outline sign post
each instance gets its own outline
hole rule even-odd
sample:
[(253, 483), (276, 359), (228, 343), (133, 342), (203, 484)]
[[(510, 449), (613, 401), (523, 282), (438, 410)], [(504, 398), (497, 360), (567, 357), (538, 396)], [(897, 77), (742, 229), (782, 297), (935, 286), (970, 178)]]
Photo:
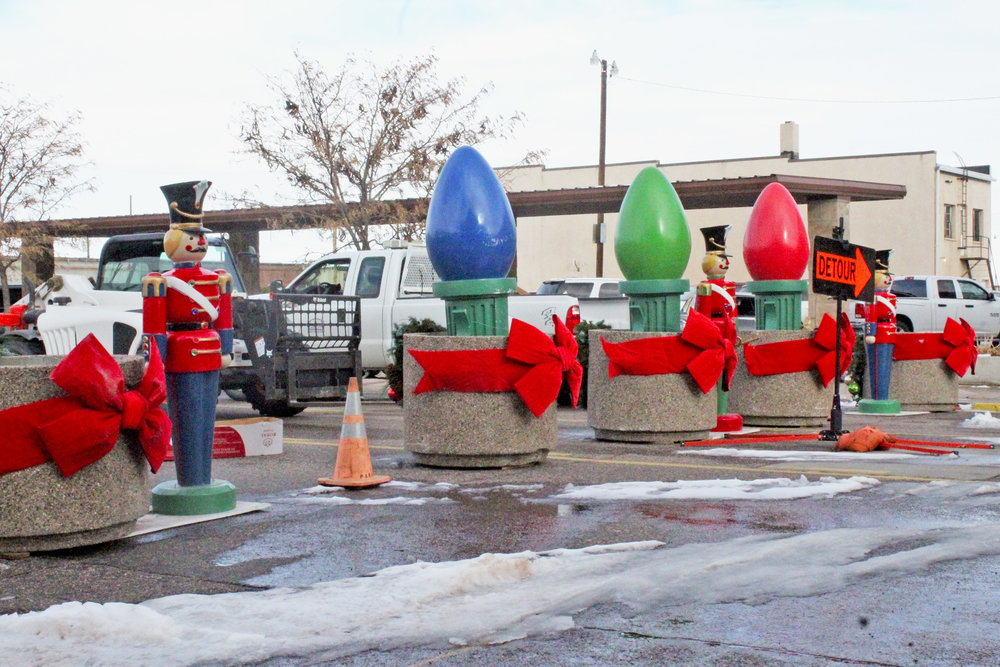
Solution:
[(845, 432), (842, 427), (842, 411), (840, 399), (840, 369), (841, 365), (840, 344), (840, 325), (843, 299), (874, 301), (875, 290), (874, 279), (874, 249), (853, 245), (844, 239), (844, 220), (840, 217), (838, 226), (833, 229), (833, 238), (814, 237), (812, 292), (836, 297), (837, 339), (836, 343), (834, 393), (830, 419), (830, 428), (820, 433), (822, 440), (835, 440)]

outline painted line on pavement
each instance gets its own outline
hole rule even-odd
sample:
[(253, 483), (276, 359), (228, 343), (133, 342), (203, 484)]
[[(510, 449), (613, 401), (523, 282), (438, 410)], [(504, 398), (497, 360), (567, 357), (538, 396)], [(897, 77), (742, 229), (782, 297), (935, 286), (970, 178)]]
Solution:
[[(556, 460), (575, 463), (601, 464), (612, 465), (722, 471), (759, 472), (763, 470), (772, 470), (772, 466), (758, 467), (718, 464), (720, 465), (656, 461), (633, 461), (618, 459), (581, 457), (557, 452), (549, 452), (548, 457)], [(888, 473), (867, 469), (846, 469), (804, 468), (782, 468), (780, 473), (845, 477), (850, 476), (865, 476), (885, 480), (923, 482), (939, 481), (942, 477), (928, 477)], [(327, 441), (323, 441), (301, 438), (284, 438), (285, 443), (313, 446), (337, 446), (340, 438)], [(405, 451), (405, 447), (400, 446), (373, 444), (369, 443), (369, 449)]]

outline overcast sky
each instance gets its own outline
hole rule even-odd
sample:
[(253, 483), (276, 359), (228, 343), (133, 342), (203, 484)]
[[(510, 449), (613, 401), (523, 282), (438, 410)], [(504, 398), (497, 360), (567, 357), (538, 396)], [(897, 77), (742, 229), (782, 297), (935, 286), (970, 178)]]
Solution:
[(494, 167), (513, 163), (529, 149), (547, 149), (546, 166), (558, 167), (597, 163), (600, 74), (589, 62), (591, 51), (617, 63), (621, 73), (608, 86), (607, 160), (680, 162), (778, 154), (779, 124), (790, 119), (799, 123), (801, 157), (937, 150), (940, 163), (973, 165), (1000, 162), (1000, 86), (994, 76), (1000, 50), (995, 34), (1000, 5), (986, 1), (829, 1), (821, 3), (736, 0), (563, 1), (371, 0), (367, 2), (284, 0), (134, 2), (49, 0), (0, 0), (0, 81), (12, 94), (50, 103), (57, 114), (77, 109), (98, 191), (75, 198), (57, 217), (119, 215), (166, 211), (159, 184), (208, 177), (217, 193), (256, 188), (263, 201), (275, 201), (284, 184), (252, 158), (238, 153), (239, 114), (248, 102), (270, 102), (264, 79), (294, 68), (294, 50), (335, 70), (351, 52), (382, 63), (434, 51), (442, 77), (465, 77), (469, 91), (491, 82), (495, 88), (484, 109), (494, 115), (522, 111), (528, 119), (512, 141), (484, 145), (480, 150)]

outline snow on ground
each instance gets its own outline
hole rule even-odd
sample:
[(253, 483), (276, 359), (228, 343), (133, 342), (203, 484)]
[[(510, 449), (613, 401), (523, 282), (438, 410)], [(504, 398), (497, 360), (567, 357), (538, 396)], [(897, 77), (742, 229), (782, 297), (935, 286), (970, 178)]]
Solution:
[[(368, 577), (345, 579), (296, 588), (214, 595), (177, 595), (136, 604), (67, 602), (40, 612), (0, 616), (0, 654), (8, 665), (161, 664), (167, 655), (171, 664), (248, 663), (282, 655), (312, 655), (323, 662), (371, 649), (504, 641), (567, 630), (574, 626), (573, 614), (598, 603), (617, 601), (635, 607), (740, 601), (755, 605), (776, 597), (825, 594), (873, 577), (904, 576), (938, 562), (1000, 553), (1000, 524), (965, 526), (939, 525), (929, 529), (838, 529), (791, 536), (763, 534), (714, 543), (665, 548), (660, 542), (638, 542), (536, 553), (486, 554), (468, 560), (389, 567)], [(793, 577), (786, 564), (796, 563)]]
[(879, 485), (879, 480), (865, 477), (853, 477), (846, 479), (823, 477), (812, 483), (804, 475), (796, 480), (785, 478), (773, 478), (753, 480), (683, 480), (675, 482), (625, 482), (583, 486), (567, 485), (563, 491), (553, 497), (560, 500), (692, 500), (787, 500), (818, 496), (831, 497), (838, 494), (861, 490)]
[(967, 428), (1000, 429), (1000, 420), (992, 415), (992, 412), (977, 412), (974, 416), (959, 423), (960, 426)]
[[(373, 649), (494, 643), (564, 631), (574, 627), (573, 615), (598, 603), (618, 602), (642, 609), (652, 606), (738, 602), (758, 604), (774, 598), (826, 594), (870, 578), (905, 576), (942, 561), (1000, 554), (1000, 524), (964, 525), (940, 522), (902, 529), (845, 528), (794, 535), (767, 533), (707, 544), (688, 544), (671, 548), (653, 541), (509, 554), (488, 553), (468, 560), (393, 566), (367, 576), (262, 591), (213, 595), (177, 595), (136, 604), (67, 602), (40, 612), (0, 616), (0, 654), (4, 665), (161, 664), (167, 655), (171, 664), (248, 663), (285, 655), (308, 655), (323, 662)], [(806, 479), (790, 479), (639, 482), (565, 487), (550, 500), (751, 499), (774, 500), (829, 496), (872, 488), (880, 483), (867, 477)], [(535, 485), (470, 487), (391, 481), (395, 492), (410, 493), (409, 500), (427, 500), (445, 492), (535, 494), (545, 488)], [(941, 481), (912, 487), (905, 493), (983, 496), (1000, 493), (1000, 483), (967, 484)], [(316, 487), (295, 493), (295, 498), (336, 501), (338, 488)], [(793, 576), (789, 576), (789, 562), (797, 563)]]

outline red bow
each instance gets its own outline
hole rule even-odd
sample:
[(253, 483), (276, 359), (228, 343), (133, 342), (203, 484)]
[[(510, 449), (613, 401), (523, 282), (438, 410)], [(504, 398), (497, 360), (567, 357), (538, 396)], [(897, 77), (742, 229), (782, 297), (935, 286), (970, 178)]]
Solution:
[(414, 394), (441, 390), (467, 392), (495, 392), (516, 391), (528, 409), (539, 418), (556, 399), (565, 373), (571, 391), (573, 406), (576, 407), (583, 375), (582, 367), (577, 359), (578, 345), (574, 336), (558, 317), (554, 316), (555, 330), (555, 341), (537, 328), (517, 319), (513, 319), (506, 349), (429, 351), (413, 350), (408, 351), (424, 370), (424, 375), (413, 390)]
[(156, 346), (152, 346), (148, 366), (137, 390), (126, 391), (120, 367), (93, 335), (88, 335), (53, 370), (49, 378), (70, 395), (27, 404), (0, 411), (0, 432), (5, 433), (4, 446), (0, 446), (0, 474), (26, 468), (52, 459), (66, 478), (101, 458), (113, 449), (122, 429), (137, 429), (140, 444), (153, 472), (157, 471), (164, 460), (170, 439), (171, 425), (169, 418), (160, 407), (166, 397), (163, 365)]
[(643, 338), (619, 343), (611, 343), (602, 338), (601, 342), (609, 360), (608, 374), (610, 379), (620, 375), (650, 375), (689, 372), (703, 393), (708, 393), (723, 377), (723, 389), (727, 391), (736, 367), (737, 359), (733, 342), (712, 320), (699, 312), (691, 310), (681, 335)]
[(913, 360), (944, 359), (949, 368), (961, 377), (971, 368), (973, 375), (978, 355), (975, 340), (975, 331), (964, 318), (958, 321), (948, 317), (943, 333), (896, 333), (894, 337), (893, 360)]
[[(812, 338), (744, 346), (744, 355), (748, 373), (755, 376), (762, 376), (809, 371), (815, 367), (825, 388), (835, 377), (835, 369), (838, 338), (838, 328), (834, 319), (825, 313)], [(840, 355), (840, 374), (844, 373), (850, 365), (852, 359), (856, 336), (846, 313), (842, 313), (839, 331)]]

